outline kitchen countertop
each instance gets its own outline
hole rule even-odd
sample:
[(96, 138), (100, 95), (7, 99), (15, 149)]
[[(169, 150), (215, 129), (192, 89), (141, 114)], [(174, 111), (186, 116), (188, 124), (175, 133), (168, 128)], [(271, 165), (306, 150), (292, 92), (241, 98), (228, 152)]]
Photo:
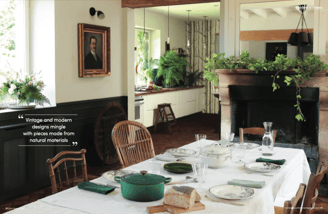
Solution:
[(135, 91), (135, 96), (139, 96), (153, 94), (159, 93), (170, 92), (182, 90), (186, 90), (199, 88), (203, 88), (205, 86), (193, 86), (189, 87), (185, 87), (169, 88), (163, 88), (159, 91), (152, 90), (142, 91)]

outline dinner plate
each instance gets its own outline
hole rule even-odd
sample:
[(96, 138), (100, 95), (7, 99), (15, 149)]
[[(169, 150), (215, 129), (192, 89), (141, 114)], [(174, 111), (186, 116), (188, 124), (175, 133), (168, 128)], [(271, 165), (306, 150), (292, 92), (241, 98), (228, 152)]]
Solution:
[(172, 163), (167, 163), (163, 165), (164, 170), (168, 171), (169, 172), (180, 174), (188, 173), (193, 171), (192, 166), (192, 165), (188, 163), (178, 162), (170, 162)]
[(253, 163), (249, 163), (244, 165), (244, 167), (252, 171), (259, 172), (273, 172), (278, 170), (282, 167), (279, 165), (278, 165), (271, 163), (259, 162), (255, 162)]
[(256, 148), (260, 147), (260, 145), (255, 143), (244, 143), (245, 146), (246, 144), (246, 149), (249, 149), (247, 150)]
[[(247, 150), (248, 150), (260, 147), (260, 145), (255, 143), (243, 143), (243, 145), (245, 145)], [(233, 148), (235, 144), (233, 144), (232, 146)], [(238, 144), (240, 144), (239, 142)]]
[(190, 149), (186, 149), (179, 148), (175, 149), (169, 149), (164, 153), (166, 154), (179, 157), (184, 157), (191, 156), (197, 153), (196, 152), (196, 151)]
[(209, 192), (214, 196), (219, 198), (233, 200), (240, 199), (244, 199), (251, 198), (254, 194), (254, 189), (247, 187), (232, 185), (218, 185), (220, 186), (215, 186), (209, 189)]
[(137, 174), (137, 172), (129, 170), (111, 170), (113, 171), (108, 171), (102, 174), (101, 177), (102, 177), (107, 180), (112, 181), (114, 181), (114, 177), (117, 176), (122, 176), (130, 174)]

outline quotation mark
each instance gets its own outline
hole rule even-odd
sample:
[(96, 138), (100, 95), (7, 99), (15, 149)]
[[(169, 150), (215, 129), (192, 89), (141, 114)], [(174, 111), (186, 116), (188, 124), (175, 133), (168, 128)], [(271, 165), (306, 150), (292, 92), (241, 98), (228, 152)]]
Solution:
[(72, 142), (72, 146), (77, 146), (78, 144), (78, 142)]
[(19, 114), (18, 117), (18, 119), (23, 119), (24, 118), (23, 114)]

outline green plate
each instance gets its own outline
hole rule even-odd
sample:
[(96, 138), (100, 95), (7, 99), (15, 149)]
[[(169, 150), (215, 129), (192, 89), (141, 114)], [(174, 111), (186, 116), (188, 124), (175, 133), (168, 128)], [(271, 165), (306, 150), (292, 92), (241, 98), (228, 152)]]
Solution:
[(163, 167), (166, 171), (179, 174), (188, 173), (193, 171), (192, 166), (191, 164), (185, 163), (167, 163), (166, 165), (165, 163)]

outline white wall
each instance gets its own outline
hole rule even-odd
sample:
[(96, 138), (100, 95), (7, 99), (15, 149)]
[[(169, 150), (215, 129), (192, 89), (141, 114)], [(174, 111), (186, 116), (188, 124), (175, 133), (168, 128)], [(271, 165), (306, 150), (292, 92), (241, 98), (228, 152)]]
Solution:
[[(240, 31), (246, 31), (267, 30), (273, 30), (292, 29), (296, 29), (298, 23), (300, 18), (301, 13), (297, 12), (288, 12), (286, 17), (279, 16), (278, 14), (274, 13), (275, 14), (269, 13), (266, 19), (258, 16), (254, 14), (250, 15), (248, 19), (242, 18), (240, 18)], [(314, 25), (314, 10), (308, 10), (310, 11), (306, 11), (304, 15), (306, 20), (307, 25), (309, 29), (313, 29)], [(299, 30), (301, 26), (301, 24), (300, 23)], [(305, 25), (304, 23), (304, 27), (305, 29)]]
[[(69, 1), (55, 0), (55, 39), (56, 49), (55, 53), (56, 83), (56, 97), (57, 103), (61, 103), (84, 100), (105, 98), (110, 97), (114, 97), (127, 95), (127, 84), (126, 80), (123, 76), (122, 63), (124, 61), (122, 53), (122, 14), (121, 1), (116, 0), (106, 1), (100, 0), (96, 1), (92, 0), (79, 0)], [(78, 23), (83, 23), (111, 27), (111, 76), (106, 77), (78, 78)], [(104, 20), (99, 20), (96, 16), (92, 17), (89, 13), (90, 6), (97, 10), (101, 10), (106, 16)]]
[(30, 33), (29, 37), (30, 43), (29, 42), (30, 50), (30, 60), (29, 69), (34, 73), (38, 73), (41, 71), (40, 77), (42, 77), (42, 81), (45, 83), (45, 87), (42, 93), (49, 99), (52, 106), (56, 106), (56, 96), (55, 73), (55, 28), (54, 5), (54, 0), (49, 0), (47, 1), (30, 1), (30, 8), (29, 12), (30, 16)]
[[(160, 55), (163, 55), (165, 51), (165, 41), (167, 41), (168, 31), (168, 19), (167, 14), (163, 14), (151, 11), (146, 9), (146, 29), (153, 30), (160, 30), (160, 41), (156, 38), (156, 43), (160, 42)], [(177, 48), (185, 48), (186, 44), (186, 26), (184, 21), (176, 18), (170, 17), (170, 21), (169, 25), (170, 27), (169, 31), (170, 35), (170, 49)], [(144, 9), (135, 9), (135, 26), (144, 27)], [(158, 56), (158, 52), (153, 51), (154, 56)], [(155, 33), (158, 34), (158, 31)]]

